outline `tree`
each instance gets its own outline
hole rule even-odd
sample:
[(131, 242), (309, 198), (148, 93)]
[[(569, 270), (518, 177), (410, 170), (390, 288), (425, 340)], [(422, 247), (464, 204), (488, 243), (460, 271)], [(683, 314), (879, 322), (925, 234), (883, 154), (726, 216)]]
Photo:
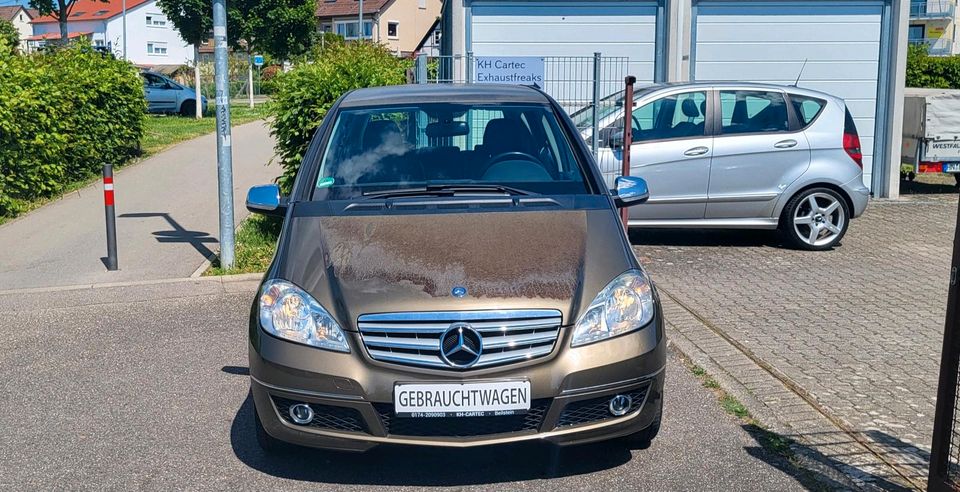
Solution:
[(279, 60), (287, 60), (294, 56), (306, 53), (312, 46), (317, 30), (316, 7), (315, 0), (237, 0), (228, 5), (231, 25), (227, 33), (231, 35), (231, 42), (237, 47), (247, 47), (249, 52), (256, 51), (266, 53)]
[[(228, 4), (228, 34), (229, 42), (235, 49), (245, 51), (249, 57), (256, 51), (268, 54), (278, 60), (284, 60), (307, 52), (312, 46), (317, 28), (316, 9), (315, 0), (236, 0)], [(252, 62), (248, 69), (248, 93), (250, 107), (253, 107), (252, 88)]]
[(212, 7), (211, 2), (204, 0), (158, 0), (159, 7), (177, 29), (184, 41), (194, 46), (194, 67), (196, 111), (196, 118), (202, 118), (203, 109), (201, 105), (199, 59), (199, 45), (210, 38), (212, 27)]
[(0, 50), (9, 50), (15, 53), (18, 48), (19, 42), (19, 33), (12, 23), (4, 19), (0, 19)]
[[(73, 10), (77, 0), (30, 0), (29, 5), (38, 11), (40, 15), (49, 15), (58, 20), (60, 31), (60, 43), (66, 43), (68, 39), (68, 33), (67, 20)], [(104, 3), (109, 3), (109, 0), (95, 0)]]

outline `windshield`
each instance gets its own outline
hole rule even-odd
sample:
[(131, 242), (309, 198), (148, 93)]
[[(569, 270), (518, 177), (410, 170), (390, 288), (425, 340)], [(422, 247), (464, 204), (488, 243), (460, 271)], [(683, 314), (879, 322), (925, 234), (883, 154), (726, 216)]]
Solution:
[(582, 172), (568, 140), (551, 108), (537, 105), (471, 105), (437, 103), (412, 106), (345, 109), (339, 112), (316, 179), (313, 199), (345, 199), (384, 196), (383, 191), (448, 188), (457, 186), (463, 192), (493, 192), (501, 194), (584, 194), (587, 190)]

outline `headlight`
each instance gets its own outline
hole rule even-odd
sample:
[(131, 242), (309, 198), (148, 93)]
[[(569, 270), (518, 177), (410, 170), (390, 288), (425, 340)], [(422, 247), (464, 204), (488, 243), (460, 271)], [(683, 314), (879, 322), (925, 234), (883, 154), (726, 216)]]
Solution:
[(344, 333), (338, 324), (322, 306), (308, 294), (298, 287), (284, 280), (270, 280), (263, 287), (259, 302), (259, 321), (264, 330), (271, 334), (280, 338), (324, 349), (342, 352), (350, 352)]
[(571, 346), (576, 347), (596, 342), (642, 328), (652, 320), (654, 315), (654, 304), (652, 286), (643, 271), (632, 270), (622, 274), (609, 283), (596, 297), (575, 325)]

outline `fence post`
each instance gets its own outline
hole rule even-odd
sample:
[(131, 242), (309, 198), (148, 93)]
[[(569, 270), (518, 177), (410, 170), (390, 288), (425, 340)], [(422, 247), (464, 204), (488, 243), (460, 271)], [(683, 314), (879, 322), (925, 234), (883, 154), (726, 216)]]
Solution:
[(598, 115), (599, 113), (598, 108), (600, 100), (601, 68), (601, 52), (595, 52), (593, 62), (593, 83), (592, 106), (592, 131), (591, 144), (595, 159), (599, 160), (599, 138), (598, 134), (599, 128)]
[[(636, 77), (628, 75), (625, 79), (624, 116), (624, 130), (622, 156), (622, 163), (621, 176), (630, 176), (631, 147), (632, 143), (632, 110), (634, 94), (634, 86), (636, 82)], [(622, 221), (625, 232), (628, 233), (629, 207), (623, 207), (620, 211)]]
[(107, 249), (106, 266), (109, 271), (114, 271), (118, 270), (117, 248), (116, 235), (116, 221), (114, 201), (114, 189), (112, 164), (103, 164), (103, 183), (106, 229)]
[(960, 281), (958, 277), (960, 269), (960, 214), (958, 214), (952, 261), (952, 266), (948, 294), (940, 369), (929, 470), (928, 487), (929, 491), (954, 490), (951, 485), (950, 472), (951, 465), (950, 461), (951, 449), (960, 446), (960, 442), (951, 442), (951, 438), (958, 429), (958, 424), (955, 420), (956, 402), (958, 387), (958, 371), (960, 371)]
[(427, 64), (427, 56), (424, 54), (420, 54), (416, 59), (416, 64), (415, 75), (416, 79), (415, 83), (420, 84), (426, 84), (428, 75)]
[(472, 51), (471, 52), (467, 52), (466, 57), (466, 83), (473, 83), (474, 71), (474, 55)]

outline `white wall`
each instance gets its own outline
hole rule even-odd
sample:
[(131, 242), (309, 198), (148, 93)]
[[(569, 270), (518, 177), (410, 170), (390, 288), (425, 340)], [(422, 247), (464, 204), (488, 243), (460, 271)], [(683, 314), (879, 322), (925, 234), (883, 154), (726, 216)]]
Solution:
[[(165, 27), (147, 27), (146, 16), (165, 19), (155, 0), (141, 5), (127, 11), (126, 19), (127, 27), (127, 59), (137, 65), (175, 65), (192, 63), (194, 52), (192, 46), (185, 43), (168, 19)], [(123, 57), (123, 15), (118, 15), (112, 18), (104, 20), (72, 21), (68, 22), (68, 32), (93, 32), (92, 41), (102, 40), (104, 45), (109, 46), (118, 57)], [(55, 23), (33, 24), (33, 34), (59, 33), (59, 24)], [(167, 51), (165, 55), (147, 54), (147, 42), (166, 43)]]
[[(168, 19), (165, 27), (148, 27), (145, 20), (148, 15), (157, 18), (166, 19), (154, 0), (127, 11), (127, 59), (138, 65), (171, 65), (192, 63), (194, 56), (193, 47), (184, 41)], [(115, 53), (122, 57), (123, 49), (123, 37), (122, 16), (116, 16), (108, 23), (106, 33), (107, 40), (111, 42)], [(147, 42), (159, 42), (166, 43), (167, 52), (165, 55), (147, 54)]]

